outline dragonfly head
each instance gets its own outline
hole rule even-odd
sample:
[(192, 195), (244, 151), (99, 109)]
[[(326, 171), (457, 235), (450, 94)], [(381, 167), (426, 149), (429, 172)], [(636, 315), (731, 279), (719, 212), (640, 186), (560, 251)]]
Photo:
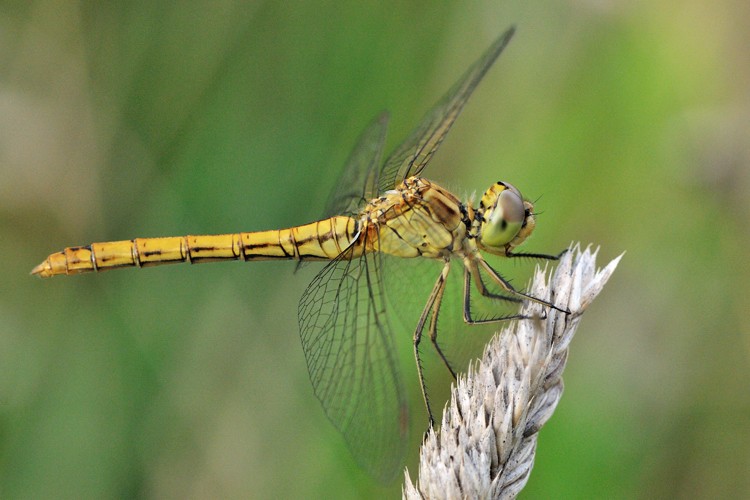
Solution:
[(530, 235), (535, 226), (535, 221), (532, 203), (523, 199), (521, 193), (513, 186), (507, 183), (497, 182), (488, 189), (482, 197), (476, 219), (478, 223), (477, 240), (479, 247), (493, 254), (504, 255), (509, 251), (518, 246)]

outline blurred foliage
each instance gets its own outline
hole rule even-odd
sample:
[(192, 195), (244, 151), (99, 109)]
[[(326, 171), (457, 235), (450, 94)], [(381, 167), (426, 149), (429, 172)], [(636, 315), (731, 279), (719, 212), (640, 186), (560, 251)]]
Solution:
[[(584, 321), (571, 349), (565, 398), (540, 438), (535, 469), (524, 493), (525, 498), (741, 497), (750, 492), (750, 331), (744, 318), (749, 292), (750, 197), (749, 5), (745, 0), (508, 2), (223, 2), (0, 2), (0, 382), (0, 495), (4, 497), (395, 497), (401, 485), (380, 486), (358, 469), (312, 394), (297, 334), (296, 303), (315, 266), (294, 275), (288, 262), (182, 266), (37, 281), (26, 273), (48, 253), (69, 245), (133, 237), (264, 229), (307, 222), (316, 218), (358, 132), (384, 107), (392, 111), (389, 149), (403, 139), (420, 117), (502, 30), (516, 22), (519, 33), (472, 98), (427, 174), (463, 195), (502, 179), (516, 184), (543, 212), (527, 250), (556, 252), (573, 240), (600, 245), (602, 263), (627, 250), (618, 272)], [(415, 409), (420, 406), (412, 364), (403, 365)], [(420, 420), (407, 466), (415, 476)]]

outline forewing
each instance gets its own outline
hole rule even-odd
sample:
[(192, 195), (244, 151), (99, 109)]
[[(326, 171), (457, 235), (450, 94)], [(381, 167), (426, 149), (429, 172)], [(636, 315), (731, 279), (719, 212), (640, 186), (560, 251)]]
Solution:
[(351, 260), (352, 250), (351, 246), (317, 274), (304, 293), (299, 306), (299, 318), (302, 343), (313, 388), (328, 417), (343, 435), (354, 457), (364, 468), (383, 481), (391, 480), (399, 470), (405, 454), (408, 428), (408, 413), (390, 327), (387, 322), (380, 270), (380, 254), (370, 254)]
[(408, 177), (420, 174), (432, 157), (475, 88), (509, 42), (515, 31), (515, 27), (511, 27), (497, 39), (454, 85), (442, 99), (425, 115), (420, 124), (404, 143), (397, 147), (384, 164), (377, 181), (379, 193), (393, 188)]
[[(375, 179), (382, 159), (382, 154), (389, 118), (388, 112), (382, 112), (366, 127), (357, 140), (333, 189), (330, 194), (321, 217), (322, 220), (335, 215), (356, 215), (368, 201), (377, 195), (377, 184)], [(298, 261), (295, 268), (295, 272), (305, 266), (310, 262)]]
[(361, 134), (348, 158), (336, 184), (328, 199), (322, 218), (326, 218), (334, 215), (349, 215), (357, 213), (368, 200), (377, 195), (376, 191), (375, 176), (382, 159), (382, 152), (386, 134), (389, 117), (388, 112), (381, 112), (367, 127)]

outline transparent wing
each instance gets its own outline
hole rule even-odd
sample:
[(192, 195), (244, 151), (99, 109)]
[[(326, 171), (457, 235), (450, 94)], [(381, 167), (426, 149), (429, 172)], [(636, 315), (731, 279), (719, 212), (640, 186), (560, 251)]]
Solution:
[[(437, 327), (439, 345), (455, 371), (465, 373), (469, 361), (479, 357), (493, 332), (500, 329), (497, 324), (469, 325), (463, 320), (463, 277), (464, 267), (460, 259), (453, 259), (439, 312)], [(398, 258), (384, 258), (385, 289), (390, 300), (389, 306), (396, 330), (406, 329), (405, 335), (411, 336), (435, 282), (443, 266), (443, 261), (421, 258), (410, 259)], [(420, 347), (427, 386), (435, 408), (441, 408), (448, 396), (447, 389), (450, 385), (450, 375), (443, 365), (432, 345), (425, 326)], [(471, 297), (473, 314), (476, 319), (511, 314), (518, 310), (518, 304), (508, 303), (480, 297), (472, 283)]]
[[(365, 129), (358, 138), (333, 189), (330, 194), (321, 217), (322, 220), (335, 215), (356, 215), (367, 202), (378, 194), (375, 178), (382, 159), (382, 153), (390, 114), (382, 111)], [(295, 272), (306, 266), (309, 262), (299, 260), (295, 267)]]
[(438, 103), (427, 113), (420, 124), (407, 140), (396, 149), (385, 162), (377, 180), (379, 193), (393, 188), (406, 178), (420, 174), (432, 157), (475, 88), (509, 42), (515, 31), (515, 27), (511, 27), (496, 40), (487, 50), (467, 71)]
[(359, 137), (355, 146), (346, 162), (343, 170), (327, 202), (322, 219), (335, 215), (350, 215), (358, 212), (367, 201), (377, 195), (375, 179), (375, 175), (382, 159), (382, 152), (389, 119), (388, 112), (381, 112), (367, 127)]
[(408, 412), (390, 327), (387, 323), (380, 269), (380, 254), (370, 254), (351, 260), (352, 251), (350, 247), (318, 273), (305, 291), (299, 305), (299, 318), (302, 343), (313, 388), (328, 417), (343, 435), (354, 457), (364, 468), (383, 481), (391, 480), (399, 470), (405, 456), (408, 428)]

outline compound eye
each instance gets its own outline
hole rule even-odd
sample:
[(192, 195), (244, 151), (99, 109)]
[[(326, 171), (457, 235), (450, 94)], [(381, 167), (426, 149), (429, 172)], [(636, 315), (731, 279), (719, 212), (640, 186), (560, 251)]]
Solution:
[(517, 190), (512, 188), (503, 190), (499, 195), (496, 205), (492, 210), (482, 230), (482, 242), (486, 245), (493, 247), (501, 247), (512, 241), (522, 228), (525, 217), (525, 208), (523, 200)]

